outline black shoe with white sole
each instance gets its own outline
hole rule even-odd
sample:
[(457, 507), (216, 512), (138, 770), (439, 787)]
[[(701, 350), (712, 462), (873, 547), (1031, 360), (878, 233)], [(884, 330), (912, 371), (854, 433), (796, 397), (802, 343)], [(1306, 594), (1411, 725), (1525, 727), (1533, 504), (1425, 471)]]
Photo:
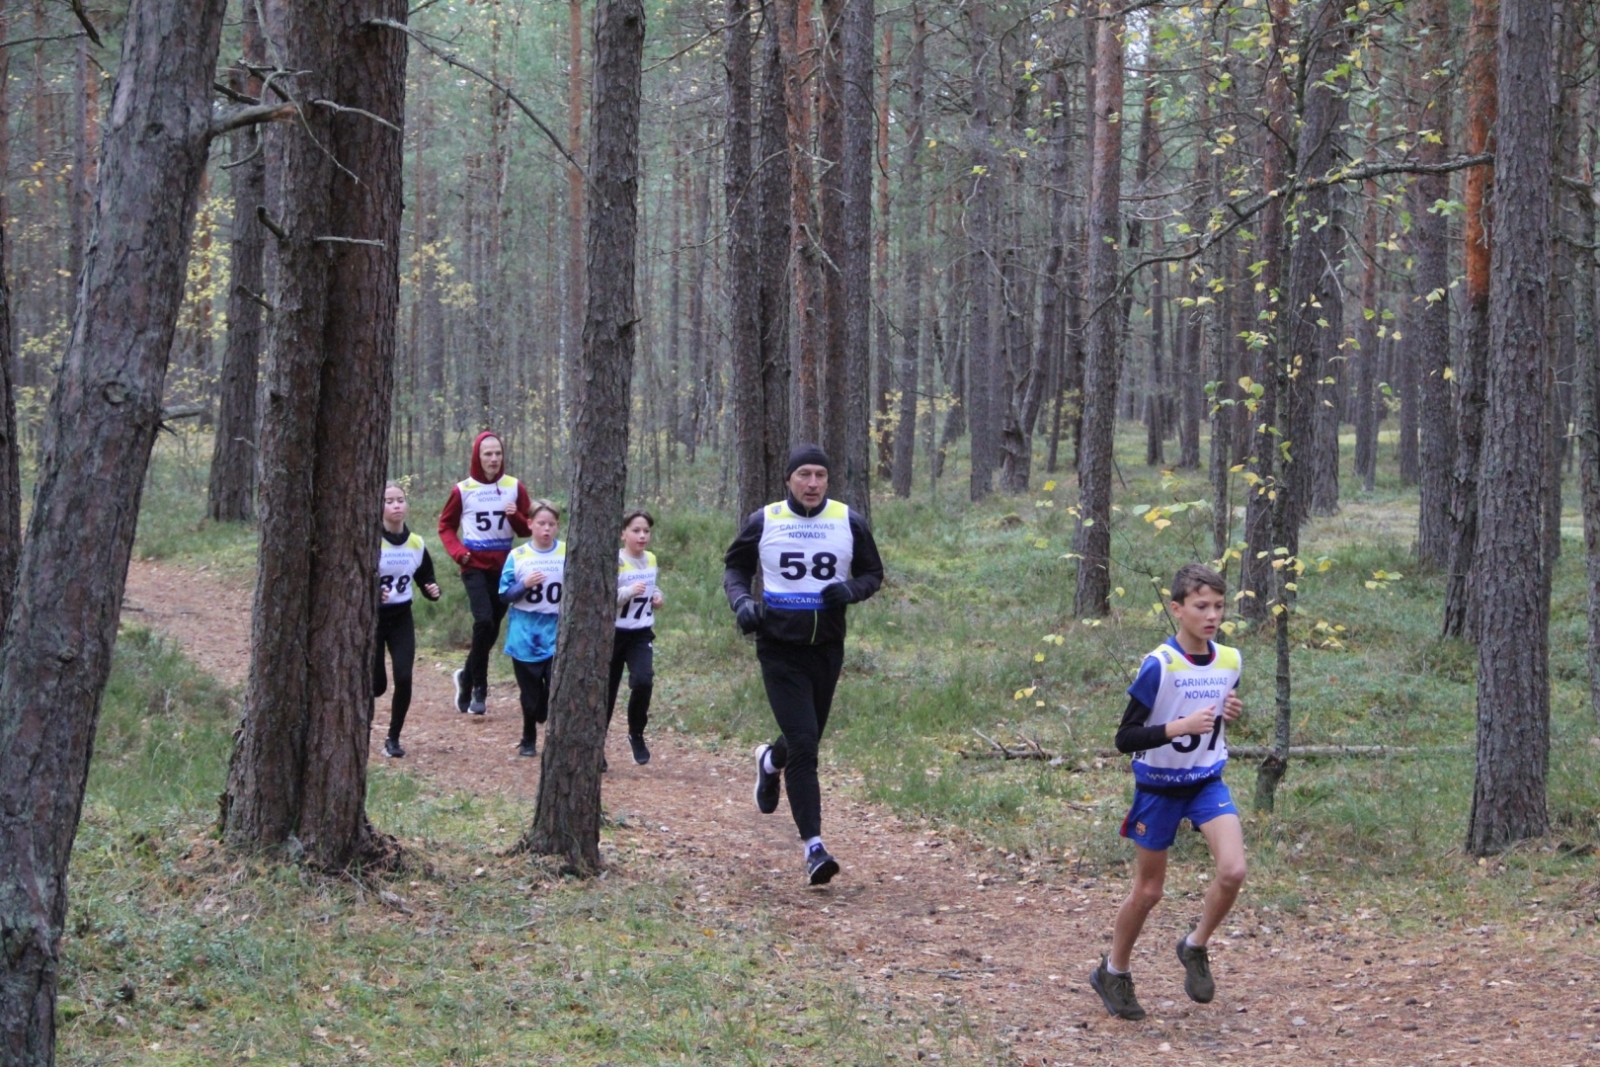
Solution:
[(806, 867), (810, 886), (826, 885), (840, 870), (838, 862), (821, 844), (811, 846), (806, 855)]
[(486, 715), (486, 687), (477, 687), (472, 690), (471, 699), (467, 709), (470, 714), (478, 716)]
[(756, 750), (757, 775), (754, 793), (757, 809), (763, 814), (773, 814), (778, 806), (781, 776), (777, 771), (769, 772), (765, 769), (765, 759), (772, 746), (763, 743)]
[(454, 671), (453, 680), (455, 691), (455, 704), (459, 713), (468, 713), (471, 693), (465, 678), (466, 673), (464, 668)]
[(384, 744), (383, 751), (386, 756), (392, 758), (404, 758), (406, 754), (404, 749), (400, 745), (397, 739), (392, 737), (386, 737)]

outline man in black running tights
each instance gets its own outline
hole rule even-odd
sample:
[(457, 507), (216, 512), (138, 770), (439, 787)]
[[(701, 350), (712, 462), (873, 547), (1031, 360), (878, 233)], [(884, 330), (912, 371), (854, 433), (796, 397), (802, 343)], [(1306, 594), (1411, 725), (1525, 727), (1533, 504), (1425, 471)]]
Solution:
[[(742, 633), (757, 635), (756, 649), (769, 702), (781, 733), (775, 743), (757, 748), (756, 804), (764, 815), (776, 811), (781, 779), (786, 782), (791, 811), (804, 846), (809, 884), (825, 885), (840, 869), (822, 843), (820, 790), (817, 775), (818, 744), (825, 728), (843, 660), (846, 605), (870, 598), (883, 583), (882, 561), (868, 526), (850, 507), (827, 498), (829, 461), (818, 445), (802, 443), (791, 452), (786, 468), (787, 497), (750, 515), (725, 555), (724, 588)], [(751, 591), (757, 570), (761, 576), (760, 602)]]

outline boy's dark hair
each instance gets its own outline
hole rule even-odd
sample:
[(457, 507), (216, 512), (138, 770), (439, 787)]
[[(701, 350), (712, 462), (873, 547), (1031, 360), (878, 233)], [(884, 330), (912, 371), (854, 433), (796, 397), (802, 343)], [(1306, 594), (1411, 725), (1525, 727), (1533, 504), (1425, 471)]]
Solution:
[(647, 510), (641, 509), (635, 509), (628, 512), (623, 516), (621, 524), (621, 529), (626, 530), (636, 518), (643, 518), (653, 531), (654, 521), (653, 517)]
[(528, 514), (529, 522), (542, 511), (549, 511), (559, 523), (561, 516), (559, 508), (552, 502), (543, 498), (531, 500)]
[(1199, 563), (1190, 563), (1181, 567), (1175, 575), (1171, 587), (1171, 600), (1181, 604), (1186, 600), (1187, 596), (1201, 588), (1208, 588), (1219, 594), (1226, 595), (1226, 581), (1216, 570)]

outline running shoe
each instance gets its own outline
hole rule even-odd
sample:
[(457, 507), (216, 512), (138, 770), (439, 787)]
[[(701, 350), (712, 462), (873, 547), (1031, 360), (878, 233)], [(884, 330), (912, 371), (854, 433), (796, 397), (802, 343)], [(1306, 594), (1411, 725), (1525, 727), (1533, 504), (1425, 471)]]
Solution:
[(1091, 974), (1089, 980), (1091, 986), (1100, 997), (1109, 1014), (1126, 1020), (1137, 1021), (1145, 1019), (1147, 1014), (1135, 997), (1133, 980), (1130, 974), (1112, 974), (1107, 967), (1106, 958), (1102, 957), (1101, 963)]
[(838, 862), (820, 843), (809, 848), (806, 857), (806, 867), (810, 886), (826, 885), (840, 870)]
[(1210, 971), (1207, 947), (1189, 945), (1187, 933), (1177, 944), (1177, 956), (1185, 971), (1184, 989), (1190, 1000), (1203, 1004), (1211, 1002), (1215, 992), (1215, 985)]
[(458, 712), (467, 713), (469, 709), (470, 691), (465, 682), (465, 668), (455, 670), (453, 680), (455, 691), (455, 702)]
[(471, 715), (482, 716), (486, 714), (486, 687), (477, 687), (472, 690), (471, 699), (467, 710)]
[(406, 754), (404, 749), (400, 745), (397, 739), (390, 737), (386, 737), (384, 744), (383, 751), (386, 756), (392, 758), (404, 758)]
[(771, 747), (767, 744), (760, 744), (756, 750), (757, 775), (754, 793), (757, 809), (763, 814), (770, 814), (776, 811), (778, 805), (780, 785), (780, 774), (776, 772), (765, 771), (764, 760)]
[(535, 741), (524, 741), (519, 744), (518, 753), (518, 757), (536, 757), (538, 754), (537, 746)]
[(641, 734), (629, 734), (629, 740), (635, 764), (644, 765), (649, 763), (651, 754)]

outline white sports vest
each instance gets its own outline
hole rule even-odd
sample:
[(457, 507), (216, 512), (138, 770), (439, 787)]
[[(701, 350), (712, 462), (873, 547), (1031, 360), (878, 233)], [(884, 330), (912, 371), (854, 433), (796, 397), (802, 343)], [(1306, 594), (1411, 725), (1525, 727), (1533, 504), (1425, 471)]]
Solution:
[[(618, 577), (618, 615), (616, 621), (616, 629), (644, 629), (653, 625), (653, 613), (652, 600), (657, 591), (657, 563), (654, 554), (646, 551), (642, 565), (631, 561), (624, 550), (619, 550)], [(643, 595), (630, 597), (626, 602), (621, 599), (624, 591), (641, 581), (647, 585)]]
[(1146, 656), (1156, 658), (1161, 666), (1161, 679), (1146, 725), (1161, 726), (1213, 705), (1218, 713), (1214, 730), (1207, 735), (1188, 735), (1172, 739), (1170, 744), (1135, 754), (1132, 765), (1137, 783), (1162, 786), (1188, 784), (1219, 776), (1228, 756), (1222, 712), (1223, 702), (1239, 681), (1242, 663), (1238, 649), (1213, 643), (1214, 655), (1210, 665), (1197, 666), (1169, 644), (1164, 644)]
[(388, 598), (382, 602), (386, 607), (413, 601), (413, 578), (417, 568), (421, 566), (425, 551), (423, 539), (413, 532), (403, 545), (394, 545), (386, 539), (381, 539), (381, 552), (378, 572), (382, 589), (388, 592)]
[(850, 578), (854, 540), (850, 527), (848, 505), (829, 499), (816, 516), (806, 517), (794, 513), (784, 500), (765, 507), (763, 532), (759, 544), (759, 556), (762, 568), (763, 600), (767, 607), (785, 610), (820, 610), (825, 606), (820, 592), (825, 586)]
[(518, 582), (522, 582), (531, 571), (543, 572), (544, 580), (538, 585), (524, 590), (523, 594), (511, 606), (519, 610), (547, 614), (558, 614), (563, 597), (566, 544), (558, 539), (548, 552), (540, 552), (531, 540), (516, 548), (510, 555)]
[(458, 536), (467, 549), (478, 551), (508, 551), (512, 547), (514, 531), (504, 510), (507, 503), (514, 503), (519, 497), (519, 484), (517, 479), (508, 475), (493, 483), (483, 483), (469, 478), (457, 484), (462, 504)]

